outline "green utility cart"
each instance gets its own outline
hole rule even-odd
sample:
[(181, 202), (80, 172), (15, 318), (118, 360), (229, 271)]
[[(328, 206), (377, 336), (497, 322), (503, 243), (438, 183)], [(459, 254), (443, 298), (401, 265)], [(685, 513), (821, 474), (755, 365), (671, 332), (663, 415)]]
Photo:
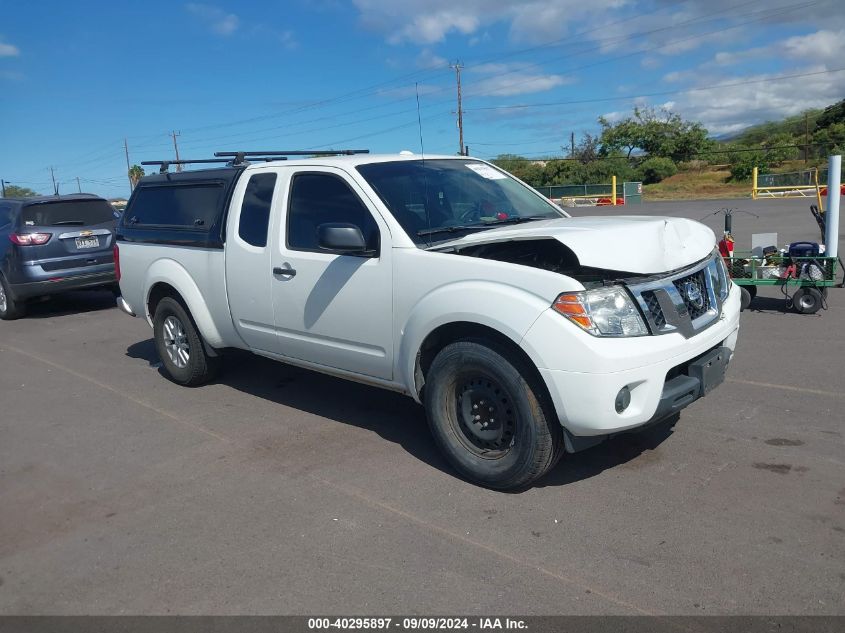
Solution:
[(828, 288), (836, 285), (837, 258), (820, 256), (797, 257), (781, 253), (772, 254), (764, 257), (756, 257), (749, 253), (740, 253), (734, 252), (733, 256), (724, 258), (727, 267), (733, 282), (740, 286), (742, 293), (742, 310), (746, 309), (755, 297), (759, 286), (779, 286), (783, 292), (788, 308), (792, 308), (802, 314), (813, 314), (824, 306)]

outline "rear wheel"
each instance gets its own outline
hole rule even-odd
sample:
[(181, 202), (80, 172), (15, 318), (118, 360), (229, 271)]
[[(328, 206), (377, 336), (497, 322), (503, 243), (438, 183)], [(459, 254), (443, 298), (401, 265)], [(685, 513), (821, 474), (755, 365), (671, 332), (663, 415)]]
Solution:
[(13, 320), (22, 317), (25, 313), (25, 304), (13, 298), (4, 278), (0, 276), (0, 319), (5, 320)]
[(562, 429), (545, 399), (544, 391), (523, 363), (505, 350), (485, 341), (461, 341), (446, 346), (433, 360), (426, 377), (424, 400), (430, 427), (438, 445), (452, 465), (469, 480), (491, 488), (511, 489), (524, 487), (543, 475), (557, 462), (562, 450)]
[(792, 300), (794, 309), (798, 312), (804, 314), (812, 314), (817, 312), (822, 308), (823, 297), (822, 293), (817, 288), (809, 287), (801, 287), (793, 295)]
[(219, 358), (210, 356), (206, 351), (201, 336), (187, 310), (181, 303), (171, 297), (164, 297), (157, 305), (153, 321), (155, 345), (166, 374), (172, 381), (185, 386), (196, 386), (206, 383), (216, 375), (219, 367)]
[(757, 287), (752, 285), (746, 286), (742, 285), (744, 286), (740, 286), (741, 298), (741, 310), (745, 310), (749, 308), (750, 304), (756, 296), (757, 292)]

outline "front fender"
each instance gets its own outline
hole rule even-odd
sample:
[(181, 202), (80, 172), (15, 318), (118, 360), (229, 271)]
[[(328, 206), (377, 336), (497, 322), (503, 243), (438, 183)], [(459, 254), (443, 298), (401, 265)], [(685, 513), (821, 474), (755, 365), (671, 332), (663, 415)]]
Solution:
[[(398, 347), (396, 374), (415, 400), (419, 401), (415, 383), (415, 371), (417, 354), (427, 336), (437, 328), (451, 323), (468, 322), (486, 326), (506, 336), (518, 345), (533, 323), (549, 306), (548, 300), (512, 285), (478, 280), (457, 282), (436, 288), (427, 294), (412, 307), (405, 322), (400, 330), (400, 341)], [(536, 365), (538, 359), (532, 358)]]
[(173, 287), (179, 294), (187, 306), (204, 340), (212, 347), (221, 347), (226, 346), (224, 340), (212, 317), (211, 313), (196, 282), (184, 267), (175, 260), (168, 258), (162, 258), (155, 261), (148, 269), (144, 286), (147, 290), (144, 302), (144, 310), (148, 320), (152, 325), (152, 316), (149, 312), (149, 299), (152, 288), (158, 283), (164, 283)]

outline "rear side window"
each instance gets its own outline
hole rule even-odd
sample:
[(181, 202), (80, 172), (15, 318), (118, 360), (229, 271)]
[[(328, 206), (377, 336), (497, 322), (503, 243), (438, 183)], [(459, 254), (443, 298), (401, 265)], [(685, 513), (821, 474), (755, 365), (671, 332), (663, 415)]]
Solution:
[(12, 217), (12, 212), (10, 207), (4, 206), (0, 206), (0, 230), (7, 228), (11, 225)]
[(276, 181), (276, 174), (272, 173), (254, 174), (249, 180), (246, 189), (240, 215), (238, 234), (245, 242), (258, 247), (265, 247), (267, 243), (268, 227), (273, 193)]
[(377, 252), (379, 245), (379, 235), (378, 226), (366, 207), (352, 189), (340, 178), (334, 175), (315, 173), (304, 173), (295, 176), (292, 184), (288, 214), (287, 243), (290, 248), (299, 250), (320, 251), (317, 238), (317, 227), (324, 223), (349, 223), (360, 227), (368, 248)]
[(104, 200), (70, 200), (27, 205), (21, 211), (21, 226), (84, 226), (97, 225), (116, 221), (116, 215), (112, 206)]
[(214, 223), (218, 215), (224, 193), (223, 183), (209, 183), (186, 185), (143, 186), (137, 189), (131, 207), (127, 209), (125, 223), (133, 225), (156, 225), (189, 228), (210, 228)]

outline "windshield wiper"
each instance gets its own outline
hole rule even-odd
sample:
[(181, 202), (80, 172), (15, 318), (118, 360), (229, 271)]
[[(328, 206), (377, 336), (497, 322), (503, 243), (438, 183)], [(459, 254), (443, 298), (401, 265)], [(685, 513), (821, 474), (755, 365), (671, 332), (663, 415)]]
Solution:
[(427, 236), (442, 233), (449, 233), (467, 230), (480, 230), (486, 228), (487, 224), (473, 224), (469, 225), (452, 225), (432, 228), (430, 229), (425, 229), (417, 231), (417, 236)]
[(556, 216), (544, 216), (514, 216), (506, 218), (489, 221), (484, 223), (485, 226), (495, 226), (507, 224), (515, 224), (530, 221), (534, 221), (550, 219), (554, 219)]
[(454, 225), (431, 228), (417, 231), (417, 236), (425, 236), (442, 233), (449, 233), (467, 230), (482, 230), (508, 224), (515, 224), (523, 222), (550, 219), (554, 219), (555, 216), (514, 216), (508, 218), (479, 223), (464, 225)]

